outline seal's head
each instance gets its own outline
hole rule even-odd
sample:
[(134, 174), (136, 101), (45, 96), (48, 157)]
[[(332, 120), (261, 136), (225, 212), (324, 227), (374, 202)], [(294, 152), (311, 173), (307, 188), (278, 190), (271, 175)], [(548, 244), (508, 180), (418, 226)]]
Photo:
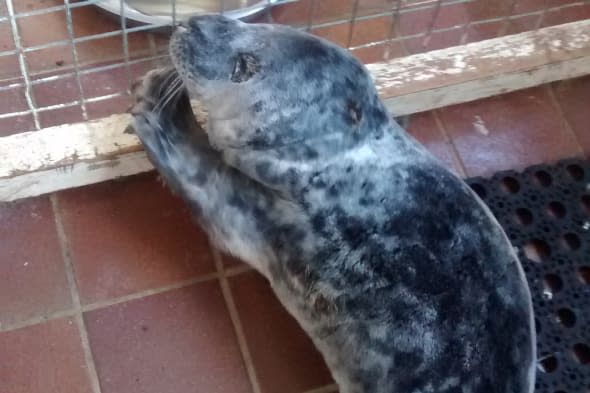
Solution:
[(218, 148), (272, 149), (312, 139), (342, 139), (353, 140), (379, 134), (390, 119), (364, 66), (345, 50), (324, 40), (285, 26), (262, 24), (248, 24), (223, 17), (210, 15), (193, 17), (176, 31), (171, 40), (170, 52), (175, 65), (190, 93), (200, 99), (209, 112), (208, 132), (211, 143)]

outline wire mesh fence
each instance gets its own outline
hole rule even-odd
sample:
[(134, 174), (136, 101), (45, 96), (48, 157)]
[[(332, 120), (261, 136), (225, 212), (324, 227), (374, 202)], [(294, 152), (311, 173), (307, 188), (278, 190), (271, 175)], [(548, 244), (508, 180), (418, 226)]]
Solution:
[[(71, 1), (67, 0), (0, 0), (0, 124), (0, 136), (80, 121), (85, 121), (125, 111), (129, 104), (129, 88), (132, 82), (148, 70), (168, 61), (167, 42), (170, 30), (167, 22), (139, 23), (126, 14), (136, 0), (116, 0), (120, 8), (118, 13), (105, 11), (106, 0)], [(270, 7), (251, 19), (256, 22), (268, 22), (286, 24), (321, 36), (347, 48), (364, 63), (371, 63), (428, 51), (590, 18), (590, 0), (298, 0)], [(186, 0), (162, 0), (170, 9), (171, 21), (176, 20), (178, 12)], [(230, 0), (218, 2), (220, 12), (228, 12)]]

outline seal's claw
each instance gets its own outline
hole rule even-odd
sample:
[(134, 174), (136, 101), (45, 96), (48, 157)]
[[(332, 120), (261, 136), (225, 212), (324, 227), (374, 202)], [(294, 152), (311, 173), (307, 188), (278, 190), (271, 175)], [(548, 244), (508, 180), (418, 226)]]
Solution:
[(170, 90), (171, 83), (175, 80), (176, 70), (172, 67), (168, 67), (151, 70), (142, 78), (134, 83), (132, 87), (132, 91), (134, 96), (134, 104), (130, 111), (131, 115), (137, 115), (141, 113), (153, 111), (164, 100), (168, 99), (167, 95), (172, 94)]

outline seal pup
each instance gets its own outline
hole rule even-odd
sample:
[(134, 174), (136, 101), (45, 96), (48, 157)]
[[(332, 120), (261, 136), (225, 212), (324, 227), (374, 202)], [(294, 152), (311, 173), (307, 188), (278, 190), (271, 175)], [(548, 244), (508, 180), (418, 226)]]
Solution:
[[(264, 24), (247, 24), (218, 16), (198, 16), (178, 28), (171, 39), (170, 50), (174, 68), (150, 71), (137, 88), (133, 125), (150, 158), (169, 186), (187, 201), (216, 246), (246, 261), (267, 278), (279, 299), (309, 335), (324, 357), (341, 393), (529, 393), (533, 391), (536, 359), (532, 305), (529, 290), (516, 254), (501, 227), (483, 203), (465, 183), (442, 166), (395, 122), (380, 100), (367, 70), (345, 50), (324, 40), (287, 27)], [(208, 125), (201, 130), (190, 108), (189, 95), (201, 101), (208, 111)]]

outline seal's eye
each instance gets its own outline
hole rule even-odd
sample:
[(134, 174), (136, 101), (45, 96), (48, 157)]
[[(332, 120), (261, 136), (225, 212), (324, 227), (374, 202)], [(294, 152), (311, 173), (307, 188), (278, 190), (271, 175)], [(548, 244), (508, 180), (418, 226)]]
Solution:
[(251, 78), (255, 74), (260, 70), (260, 64), (258, 60), (254, 55), (246, 53), (240, 53), (237, 58), (234, 67), (231, 77), (231, 81), (237, 83), (245, 82)]
[(357, 125), (359, 124), (362, 118), (362, 112), (360, 107), (359, 107), (358, 103), (352, 101), (348, 101), (347, 106), (348, 112), (348, 116), (349, 120), (352, 124)]

